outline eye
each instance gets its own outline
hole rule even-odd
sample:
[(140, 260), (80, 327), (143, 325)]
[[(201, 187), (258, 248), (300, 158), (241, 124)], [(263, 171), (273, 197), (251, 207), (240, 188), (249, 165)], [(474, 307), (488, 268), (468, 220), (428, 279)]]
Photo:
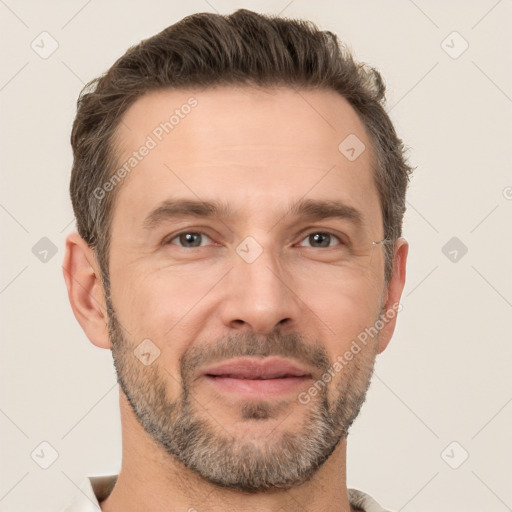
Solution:
[[(340, 245), (345, 245), (338, 236), (331, 233), (325, 232), (313, 232), (308, 234), (298, 246), (304, 247), (323, 248), (328, 248), (338, 244), (330, 244), (334, 241), (338, 241)], [(307, 241), (312, 245), (303, 245), (303, 241)]]
[[(184, 248), (205, 247), (200, 243), (206, 239), (210, 241), (212, 240), (208, 236), (203, 233), (197, 232), (183, 232), (176, 235), (172, 238), (166, 241), (165, 244), (170, 244), (177, 245)], [(179, 243), (173, 243), (176, 239)]]

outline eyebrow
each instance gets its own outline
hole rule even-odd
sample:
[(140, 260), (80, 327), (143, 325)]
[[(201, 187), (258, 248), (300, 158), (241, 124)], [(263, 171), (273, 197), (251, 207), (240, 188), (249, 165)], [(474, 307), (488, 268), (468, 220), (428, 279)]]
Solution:
[[(147, 215), (143, 222), (143, 229), (152, 230), (165, 221), (183, 217), (206, 218), (225, 218), (234, 217), (235, 213), (227, 203), (216, 201), (206, 201), (182, 199), (171, 199), (163, 202)], [(337, 200), (308, 200), (302, 199), (290, 206), (281, 218), (290, 216), (306, 220), (315, 221), (334, 218), (349, 221), (357, 227), (361, 227), (363, 223), (363, 214), (354, 207)]]
[(227, 204), (215, 201), (207, 201), (179, 199), (167, 200), (162, 203), (156, 208), (149, 213), (143, 222), (143, 227), (148, 230), (153, 229), (165, 220), (169, 220), (180, 217), (215, 218), (213, 217), (221, 218), (230, 216), (231, 210)]
[(361, 212), (354, 207), (337, 200), (300, 200), (291, 206), (286, 214), (291, 216), (298, 217), (313, 221), (334, 218), (344, 220), (348, 220), (359, 228), (363, 223), (363, 216)]

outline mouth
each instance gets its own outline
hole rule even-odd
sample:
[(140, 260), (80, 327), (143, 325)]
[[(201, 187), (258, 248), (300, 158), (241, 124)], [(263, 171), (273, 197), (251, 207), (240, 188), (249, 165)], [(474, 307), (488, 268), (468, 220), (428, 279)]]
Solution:
[(286, 359), (275, 357), (262, 358), (240, 358), (229, 360), (223, 363), (205, 369), (203, 375), (211, 385), (221, 392), (238, 394), (246, 398), (265, 398), (295, 392), (313, 378), (310, 370)]

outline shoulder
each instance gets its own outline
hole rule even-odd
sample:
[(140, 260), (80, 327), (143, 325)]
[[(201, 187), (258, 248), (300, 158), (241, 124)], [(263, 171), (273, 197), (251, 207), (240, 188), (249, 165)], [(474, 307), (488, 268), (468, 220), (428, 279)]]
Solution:
[(351, 506), (363, 512), (391, 512), (388, 510), (383, 508), (373, 497), (366, 493), (360, 490), (354, 489), (347, 489), (349, 501)]

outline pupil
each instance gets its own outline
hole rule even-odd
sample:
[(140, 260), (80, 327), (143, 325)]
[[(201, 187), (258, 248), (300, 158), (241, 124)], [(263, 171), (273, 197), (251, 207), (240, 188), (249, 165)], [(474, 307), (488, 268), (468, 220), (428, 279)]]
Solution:
[(181, 240), (179, 241), (184, 245), (190, 247), (195, 247), (200, 245), (200, 238), (198, 233), (185, 233), (180, 236)]
[(314, 242), (319, 242), (321, 247), (328, 247), (329, 245), (329, 235), (324, 234), (320, 233), (315, 233), (317, 234), (312, 235)]

